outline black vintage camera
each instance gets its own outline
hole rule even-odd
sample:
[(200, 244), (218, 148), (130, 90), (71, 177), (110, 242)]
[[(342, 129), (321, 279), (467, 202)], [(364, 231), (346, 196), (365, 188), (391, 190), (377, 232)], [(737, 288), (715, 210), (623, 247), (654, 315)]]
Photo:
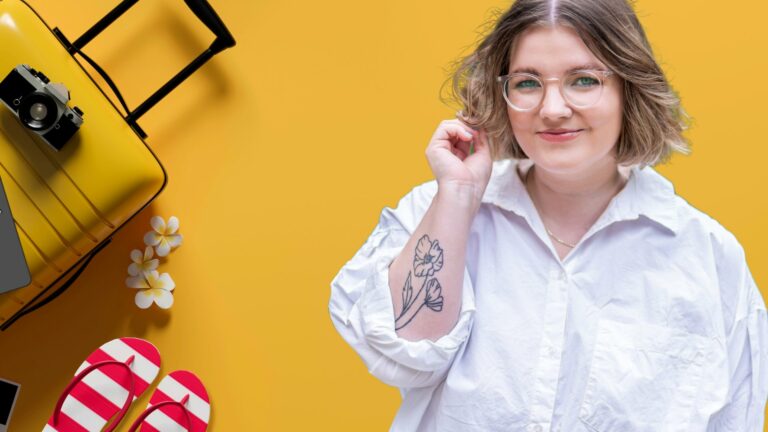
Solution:
[(17, 115), (24, 126), (38, 134), (56, 150), (60, 150), (81, 126), (83, 122), (83, 113), (78, 107), (70, 108), (66, 105), (69, 100), (69, 92), (63, 84), (53, 83), (42, 73), (26, 65), (18, 65), (0, 83), (0, 100)]

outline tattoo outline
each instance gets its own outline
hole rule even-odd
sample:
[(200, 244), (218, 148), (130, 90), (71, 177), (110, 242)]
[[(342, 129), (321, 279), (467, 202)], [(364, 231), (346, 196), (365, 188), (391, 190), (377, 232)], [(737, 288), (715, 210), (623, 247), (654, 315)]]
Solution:
[[(395, 319), (395, 330), (400, 330), (410, 323), (421, 310), (425, 306), (436, 312), (442, 311), (443, 303), (442, 289), (440, 283), (434, 275), (442, 269), (444, 261), (443, 252), (438, 240), (431, 241), (426, 233), (419, 240), (416, 247), (413, 266), (413, 271), (409, 271), (402, 292), (402, 310)], [(425, 278), (417, 294), (413, 297), (412, 276)], [(415, 303), (419, 303), (418, 307), (414, 309)], [(422, 298), (424, 292), (423, 300), (417, 301)]]

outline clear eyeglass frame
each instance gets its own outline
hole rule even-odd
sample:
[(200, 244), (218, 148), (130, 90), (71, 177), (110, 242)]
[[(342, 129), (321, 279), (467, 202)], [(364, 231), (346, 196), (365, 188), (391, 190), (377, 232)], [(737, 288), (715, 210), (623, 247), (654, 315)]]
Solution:
[[(546, 78), (541, 78), (536, 75), (528, 73), (515, 73), (496, 77), (497, 82), (501, 84), (501, 91), (504, 99), (509, 107), (517, 111), (522, 112), (530, 112), (540, 107), (544, 99), (544, 94), (543, 92), (538, 103), (529, 108), (522, 108), (514, 105), (509, 99), (507, 89), (507, 85), (510, 79), (517, 77), (523, 77), (537, 81), (544, 88), (544, 83), (554, 81), (558, 81), (560, 94), (571, 106), (581, 109), (588, 108), (597, 105), (602, 97), (604, 89), (604, 80), (616, 72), (605, 70), (577, 70), (567, 74), (561, 78), (554, 77)], [(588, 104), (579, 104), (574, 102), (565, 90), (564, 84), (569, 76), (588, 74), (593, 76), (599, 83), (599, 93), (593, 102)]]

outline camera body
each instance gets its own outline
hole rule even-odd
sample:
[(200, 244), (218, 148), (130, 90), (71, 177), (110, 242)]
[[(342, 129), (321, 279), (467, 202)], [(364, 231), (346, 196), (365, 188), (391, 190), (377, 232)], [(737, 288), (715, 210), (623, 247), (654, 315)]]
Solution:
[(56, 150), (60, 150), (79, 129), (83, 122), (83, 112), (77, 107), (71, 108), (67, 106), (69, 99), (69, 92), (63, 84), (53, 83), (41, 72), (23, 64), (15, 67), (0, 83), (0, 99), (19, 119), (25, 127), (41, 136), (43, 140)]

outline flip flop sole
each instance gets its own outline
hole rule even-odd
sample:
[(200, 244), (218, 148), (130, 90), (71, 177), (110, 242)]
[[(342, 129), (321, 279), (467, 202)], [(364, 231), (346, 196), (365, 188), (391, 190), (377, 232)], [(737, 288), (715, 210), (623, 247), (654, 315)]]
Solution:
[(160, 356), (158, 350), (150, 343), (142, 339), (134, 338), (119, 338), (106, 343), (89, 355), (75, 373), (75, 378), (92, 365), (107, 361), (125, 362), (133, 355), (130, 374), (125, 367), (113, 364), (107, 364), (92, 371), (72, 389), (64, 401), (56, 424), (52, 415), (42, 432), (100, 432), (110, 419), (120, 411), (128, 398), (132, 379), (134, 388), (134, 400), (140, 396), (157, 377), (160, 367)]
[[(205, 432), (210, 419), (211, 406), (209, 397), (205, 388), (200, 379), (189, 371), (178, 370), (170, 373), (162, 379), (151, 397), (147, 409), (161, 402), (172, 401), (180, 402), (188, 395), (188, 400), (185, 405), (188, 412), (191, 425), (189, 432)], [(177, 405), (162, 407), (153, 412), (141, 423), (140, 432), (186, 432), (184, 414), (183, 410)]]

